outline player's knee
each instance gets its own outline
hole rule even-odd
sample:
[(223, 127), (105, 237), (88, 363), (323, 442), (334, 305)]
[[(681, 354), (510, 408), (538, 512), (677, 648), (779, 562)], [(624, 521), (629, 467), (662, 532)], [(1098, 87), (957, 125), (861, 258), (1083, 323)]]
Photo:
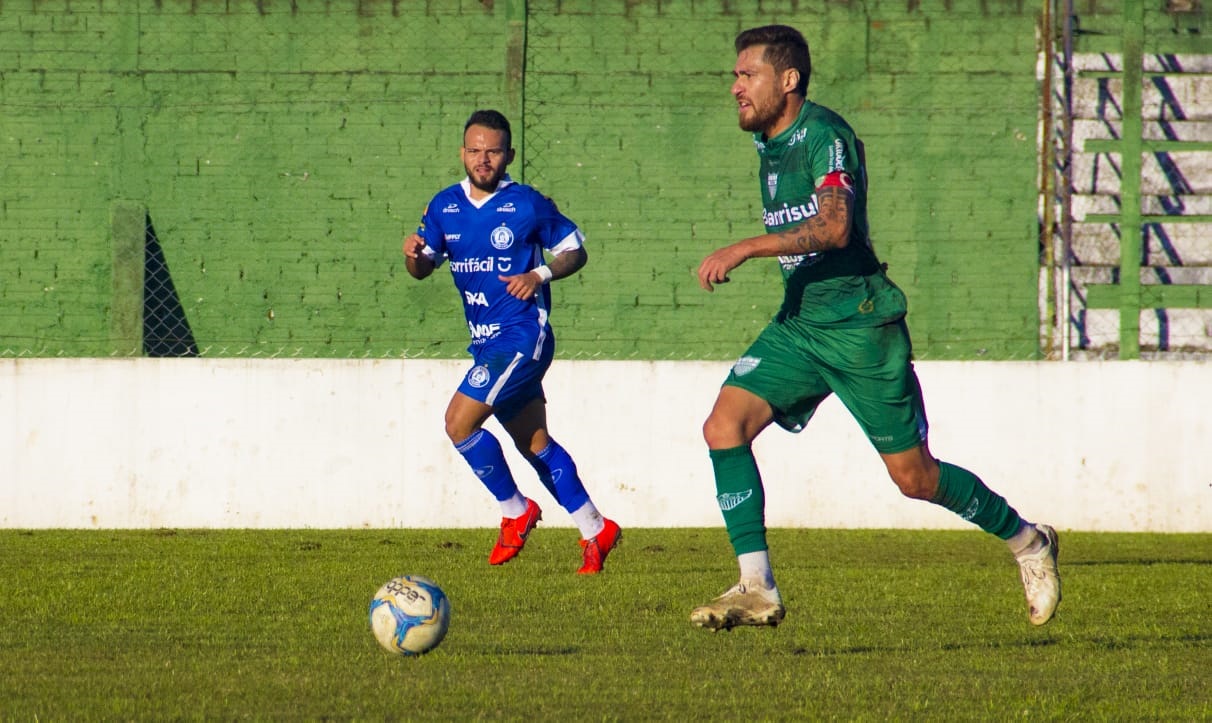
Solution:
[(744, 441), (740, 423), (714, 412), (705, 420), (702, 430), (704, 439), (709, 449), (725, 449), (743, 445)]
[(478, 430), (456, 420), (447, 419), (445, 425), (445, 431), (451, 442), (457, 446), (472, 436)]
[(937, 487), (937, 475), (932, 477), (927, 469), (916, 469), (891, 471), (890, 476), (903, 495), (908, 498), (929, 501), (934, 498)]

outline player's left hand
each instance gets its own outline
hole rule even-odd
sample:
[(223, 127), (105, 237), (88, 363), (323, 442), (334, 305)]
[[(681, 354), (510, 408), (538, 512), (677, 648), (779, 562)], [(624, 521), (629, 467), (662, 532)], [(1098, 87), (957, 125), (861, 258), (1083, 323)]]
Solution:
[(698, 277), (701, 287), (710, 292), (714, 290), (713, 284), (720, 284), (729, 282), (729, 272), (745, 261), (746, 257), (743, 251), (735, 244), (717, 250), (703, 260), (698, 270)]
[(543, 281), (534, 271), (512, 276), (498, 275), (499, 280), (505, 282), (507, 293), (521, 300), (527, 300), (533, 297)]

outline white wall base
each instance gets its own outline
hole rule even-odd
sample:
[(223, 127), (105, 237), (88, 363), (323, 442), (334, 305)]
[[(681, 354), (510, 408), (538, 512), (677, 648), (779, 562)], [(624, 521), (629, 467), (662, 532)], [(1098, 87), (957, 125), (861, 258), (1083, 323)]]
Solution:
[[(0, 361), (0, 528), (215, 528), (494, 527), (500, 510), (443, 436), (443, 412), (467, 362), (441, 360), (124, 359), (4, 359)], [(937, 456), (975, 471), (1027, 518), (1065, 529), (1176, 532), (1212, 531), (1212, 365), (1192, 362), (927, 362), (917, 364), (932, 425), (931, 448)], [(598, 508), (627, 527), (721, 526), (711, 469), (699, 431), (729, 364), (712, 362), (556, 361), (546, 380), (551, 432), (573, 455)], [(900, 497), (857, 425), (832, 398), (799, 436), (771, 426), (755, 445), (767, 491), (768, 524), (773, 527), (901, 528), (970, 528), (969, 524), (941, 508)], [(545, 507), (544, 525), (569, 526), (570, 520), (540, 486), (528, 465), (509, 447), (510, 461), (521, 488)], [(510, 446), (499, 426), (490, 421), (489, 428)]]

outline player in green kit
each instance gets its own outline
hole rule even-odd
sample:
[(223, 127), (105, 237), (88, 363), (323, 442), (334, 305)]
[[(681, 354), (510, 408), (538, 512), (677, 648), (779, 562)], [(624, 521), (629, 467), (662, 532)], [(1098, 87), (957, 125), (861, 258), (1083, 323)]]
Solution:
[(715, 476), (718, 502), (740, 567), (740, 581), (715, 600), (692, 611), (691, 623), (714, 631), (742, 625), (777, 625), (786, 613), (770, 564), (766, 537), (764, 489), (750, 444), (772, 421), (795, 433), (801, 430), (824, 399), (835, 393), (861, 426), (903, 495), (941, 505), (1007, 542), (1018, 562), (1031, 624), (1042, 625), (1051, 619), (1062, 594), (1057, 567), (1058, 538), (1051, 527), (1026, 521), (972, 472), (935, 458), (929, 450), (924, 402), (913, 366), (904, 294), (888, 279), (871, 246), (867, 227), (867, 181), (862, 143), (840, 115), (805, 98), (811, 69), (808, 44), (795, 28), (775, 25), (746, 30), (736, 37), (733, 94), (737, 101), (740, 128), (752, 132), (759, 157), (765, 233), (718, 249), (705, 258), (697, 271), (701, 286), (708, 291), (728, 280), (729, 272), (750, 258), (776, 257), (782, 271), (786, 296), (777, 314), (731, 370), (703, 427)]

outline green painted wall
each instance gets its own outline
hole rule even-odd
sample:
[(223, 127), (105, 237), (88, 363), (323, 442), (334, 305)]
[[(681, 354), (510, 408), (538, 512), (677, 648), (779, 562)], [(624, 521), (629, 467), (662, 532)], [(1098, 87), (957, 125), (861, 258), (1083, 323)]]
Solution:
[[(748, 137), (736, 128), (731, 96), (732, 39), (741, 28), (777, 21), (800, 26), (815, 51), (811, 97), (844, 113), (866, 141), (871, 176), (873, 233), (877, 249), (911, 299), (910, 323), (921, 358), (1038, 358), (1036, 4), (1017, 1), (573, 1), (177, 0), (31, 0), (0, 4), (0, 356), (106, 356), (139, 353), (129, 319), (132, 268), (123, 214), (145, 207), (198, 347), (203, 356), (444, 357), (462, 355), (466, 340), (458, 299), (445, 275), (418, 283), (407, 276), (398, 247), (432, 193), (462, 176), (457, 154), (463, 120), (478, 106), (509, 109), (524, 141), (515, 174), (552, 196), (588, 233), (591, 261), (582, 274), (557, 284), (555, 322), (562, 358), (726, 359), (737, 355), (776, 309), (780, 292), (774, 263), (749, 262), (715, 295), (699, 291), (693, 274), (700, 259), (717, 245), (759, 232), (755, 157)], [(510, 76), (521, 56), (524, 38), (525, 75)]]

